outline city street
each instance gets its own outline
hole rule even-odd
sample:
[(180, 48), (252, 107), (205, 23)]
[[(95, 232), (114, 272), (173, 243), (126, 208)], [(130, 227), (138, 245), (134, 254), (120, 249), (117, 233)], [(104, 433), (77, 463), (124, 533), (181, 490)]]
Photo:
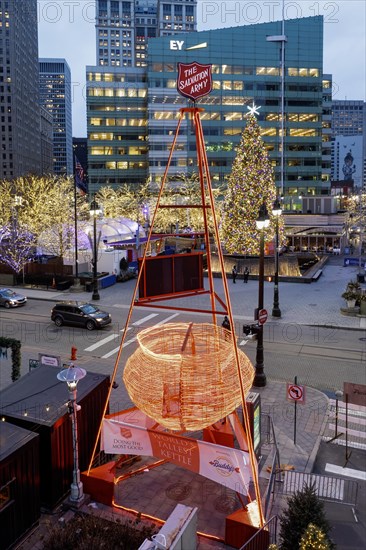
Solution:
[[(301, 324), (268, 321), (265, 326), (264, 337), (265, 371), (269, 379), (284, 381), (292, 381), (296, 375), (299, 382), (326, 392), (333, 392), (343, 387), (343, 381), (365, 384), (365, 342), (362, 331), (350, 330), (342, 328), (312, 326)], [(0, 335), (18, 339), (22, 342), (22, 374), (28, 371), (29, 359), (37, 359), (40, 352), (60, 356), (61, 362), (66, 362), (70, 359), (71, 347), (77, 347), (77, 359), (88, 367), (87, 362), (91, 363), (90, 370), (96, 359), (101, 359), (103, 363), (97, 362), (96, 368), (106, 373), (111, 373), (118, 350), (128, 311), (128, 304), (118, 304), (107, 309), (112, 315), (112, 324), (100, 330), (88, 331), (82, 328), (64, 326), (59, 328), (50, 320), (51, 302), (30, 299), (25, 307), (17, 309), (0, 312)], [(120, 374), (125, 360), (135, 349), (137, 331), (143, 328), (173, 322), (208, 322), (209, 316), (198, 313), (135, 307), (126, 338), (120, 368)], [(254, 363), (256, 350), (256, 341), (246, 340), (242, 333), (242, 324), (248, 322), (234, 315), (239, 345)], [(4, 387), (8, 382), (3, 368), (0, 385)]]

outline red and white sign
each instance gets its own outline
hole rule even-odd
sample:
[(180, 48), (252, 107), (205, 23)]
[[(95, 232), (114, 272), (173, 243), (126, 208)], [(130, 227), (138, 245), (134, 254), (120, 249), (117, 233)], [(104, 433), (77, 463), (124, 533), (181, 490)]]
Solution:
[(305, 403), (305, 386), (294, 384), (287, 383), (287, 396), (289, 400), (294, 401), (301, 403)]
[[(126, 416), (119, 414), (103, 418), (101, 449), (110, 454), (126, 454), (148, 456), (165, 459), (179, 466), (192, 471), (245, 495), (248, 494), (249, 484), (252, 479), (249, 456), (248, 452), (176, 435), (162, 431), (155, 431), (156, 422), (153, 430), (146, 427), (153, 421), (149, 419), (143, 420), (143, 414), (139, 411), (136, 415), (137, 424), (129, 424), (125, 421)], [(129, 415), (134, 411), (128, 411)]]
[(197, 62), (193, 62), (189, 64), (178, 63), (178, 70), (177, 89), (180, 94), (194, 101), (199, 98), (204, 96), (210, 93), (212, 89), (212, 64), (204, 65)]
[(266, 309), (260, 309), (258, 313), (258, 322), (261, 326), (262, 325), (266, 322), (268, 317), (268, 313)]

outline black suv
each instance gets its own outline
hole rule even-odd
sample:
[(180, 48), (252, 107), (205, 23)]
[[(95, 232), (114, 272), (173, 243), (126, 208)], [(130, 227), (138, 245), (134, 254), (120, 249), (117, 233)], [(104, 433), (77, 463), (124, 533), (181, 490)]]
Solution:
[(70, 301), (66, 302), (58, 302), (53, 308), (51, 312), (51, 320), (59, 327), (64, 324), (80, 326), (86, 327), (89, 330), (93, 330), (102, 327), (112, 322), (111, 315), (108, 313), (100, 310), (95, 305), (85, 302)]

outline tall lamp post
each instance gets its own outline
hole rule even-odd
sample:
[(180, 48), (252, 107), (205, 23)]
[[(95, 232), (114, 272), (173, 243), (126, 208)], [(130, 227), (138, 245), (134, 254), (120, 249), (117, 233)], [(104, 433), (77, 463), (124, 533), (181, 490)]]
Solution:
[(71, 417), (72, 423), (73, 460), (73, 480), (71, 486), (70, 502), (77, 504), (82, 502), (84, 498), (83, 485), (80, 479), (78, 444), (77, 413), (78, 407), (76, 402), (77, 398), (77, 385), (79, 381), (86, 376), (86, 371), (79, 367), (74, 367), (73, 365), (68, 368), (61, 371), (57, 374), (58, 381), (59, 380), (67, 383), (69, 394), (69, 412)]
[(100, 298), (98, 289), (97, 268), (97, 258), (98, 254), (97, 239), (97, 227), (96, 223), (97, 217), (101, 212), (98, 204), (95, 199), (95, 193), (93, 199), (90, 205), (90, 215), (93, 216), (93, 289), (92, 300), (99, 300)]
[[(256, 223), (257, 228), (260, 232), (260, 243), (259, 266), (259, 275), (258, 308), (256, 316), (257, 320), (259, 312), (263, 309), (264, 297), (264, 229), (269, 226), (269, 218), (267, 209), (264, 202), (260, 208), (258, 217)], [(257, 344), (256, 354), (255, 373), (253, 384), (256, 387), (264, 387), (266, 384), (266, 376), (264, 372), (263, 332), (263, 325), (258, 323)]]
[(272, 213), (276, 220), (276, 229), (275, 252), (275, 266), (274, 289), (274, 298), (272, 312), (272, 316), (279, 318), (281, 317), (281, 311), (279, 305), (279, 288), (278, 284), (279, 268), (279, 218), (282, 212), (281, 204), (278, 196), (273, 204)]

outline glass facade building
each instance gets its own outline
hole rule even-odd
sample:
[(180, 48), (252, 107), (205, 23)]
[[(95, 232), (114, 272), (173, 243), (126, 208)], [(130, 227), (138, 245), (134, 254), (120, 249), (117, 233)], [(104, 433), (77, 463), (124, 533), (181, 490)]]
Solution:
[(52, 117), (53, 137), (53, 173), (61, 175), (71, 175), (73, 171), (72, 127), (71, 88), (71, 74), (69, 66), (65, 59), (52, 59), (44, 58), (39, 60), (39, 72), (40, 102), (42, 106), (48, 110)]
[(0, 0), (0, 123), (1, 149), (0, 178), (15, 178), (30, 173), (39, 174), (41, 170), (41, 146), (40, 127), (41, 121), (39, 103), (38, 74), (38, 44), (37, 21), (37, 0)]
[(143, 67), (147, 65), (147, 43), (150, 38), (181, 32), (191, 32), (196, 30), (196, 8), (197, 0), (97, 0), (96, 4), (97, 62), (98, 66), (125, 67)]
[[(259, 124), (274, 167), (277, 186), (280, 182), (281, 133), (281, 86), (280, 43), (268, 42), (267, 37), (281, 35), (281, 21), (270, 23), (182, 34), (177, 37), (165, 36), (149, 40), (148, 67), (121, 72), (105, 68), (88, 68), (87, 83), (89, 164), (90, 183), (96, 187), (105, 184), (138, 183), (148, 179), (159, 182), (164, 172), (179, 114), (179, 108), (189, 106), (188, 100), (177, 93), (177, 62), (212, 64), (213, 88), (212, 93), (196, 102), (203, 109), (202, 122), (213, 185), (223, 184), (230, 173), (235, 151), (246, 123), (247, 107), (253, 103), (259, 106)], [(286, 21), (285, 71), (284, 76), (284, 182), (285, 210), (301, 210), (301, 195), (327, 195), (330, 190), (332, 77), (323, 74), (323, 18), (319, 16)], [(170, 174), (192, 173), (196, 166), (195, 138), (188, 121), (182, 124), (172, 161)]]

